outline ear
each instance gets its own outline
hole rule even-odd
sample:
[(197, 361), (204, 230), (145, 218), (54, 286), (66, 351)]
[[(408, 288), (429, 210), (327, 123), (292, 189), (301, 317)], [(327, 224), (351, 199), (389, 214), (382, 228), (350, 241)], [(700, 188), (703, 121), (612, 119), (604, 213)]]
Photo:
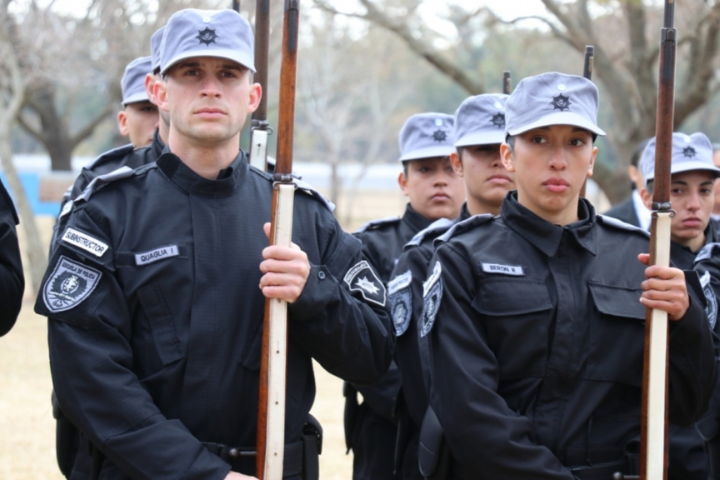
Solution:
[(596, 158), (598, 151), (598, 147), (594, 146), (593, 149), (591, 158), (590, 163), (588, 169), (587, 177), (592, 177), (594, 170), (594, 166)]
[(169, 112), (169, 105), (167, 99), (168, 95), (167, 90), (167, 83), (163, 80), (156, 80), (153, 86), (154, 96), (156, 102), (159, 108), (164, 111)]
[(154, 86), (155, 81), (155, 77), (152, 73), (148, 73), (145, 78), (144, 83), (145, 89), (150, 101), (156, 105), (158, 104), (155, 99)]
[(406, 196), (408, 195), (407, 186), (407, 178), (404, 172), (400, 172), (398, 178), (398, 184), (403, 194)]
[(450, 162), (453, 169), (457, 175), (462, 177), (464, 172), (463, 171), (463, 166), (460, 157), (457, 152), (452, 152), (450, 156)]
[(507, 143), (502, 143), (500, 147), (500, 154), (502, 162), (506, 170), (512, 173), (515, 173), (515, 170), (512, 150)]
[(640, 190), (640, 194), (645, 205), (649, 210), (652, 210), (652, 196), (645, 187)]
[(258, 107), (262, 98), (262, 94), (263, 94), (261, 85), (257, 83), (253, 83), (250, 88), (250, 92), (248, 108), (248, 113), (253, 113)]
[(121, 110), (118, 114), (118, 127), (119, 131), (122, 136), (128, 136), (129, 134), (129, 130), (127, 124), (127, 113), (123, 110)]

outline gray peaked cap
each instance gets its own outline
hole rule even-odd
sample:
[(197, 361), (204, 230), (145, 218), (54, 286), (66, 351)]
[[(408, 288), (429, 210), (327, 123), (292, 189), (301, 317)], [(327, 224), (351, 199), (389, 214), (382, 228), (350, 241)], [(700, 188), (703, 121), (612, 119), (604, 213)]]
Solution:
[[(717, 178), (720, 174), (720, 169), (713, 164), (713, 147), (708, 137), (703, 133), (699, 132), (688, 135), (683, 133), (675, 132), (672, 137), (671, 174), (694, 170), (705, 170), (713, 172)], [(648, 143), (643, 151), (640, 163), (640, 168), (646, 184), (650, 180), (654, 180), (655, 170), (656, 140), (654, 136)]]
[(505, 139), (505, 105), (508, 98), (507, 94), (484, 94), (467, 98), (460, 106), (455, 113), (455, 126), (454, 131), (455, 147), (464, 147), (476, 145), (483, 145), (502, 144)]
[(399, 161), (405, 161), (438, 157), (445, 157), (451, 155), (455, 150), (453, 138), (454, 119), (451, 115), (439, 113), (422, 113), (411, 116), (404, 124), (399, 135), (400, 156)]
[(174, 13), (167, 22), (162, 41), (161, 50), (161, 73), (165, 73), (178, 62), (189, 58), (206, 56), (226, 59), (238, 63), (255, 73), (254, 58), (254, 38), (252, 30), (247, 20), (234, 10), (208, 10), (187, 9)]
[(598, 135), (604, 136), (605, 132), (597, 126), (598, 100), (598, 89), (592, 82), (584, 77), (553, 72), (525, 78), (520, 81), (506, 103), (506, 134), (513, 136), (536, 128), (554, 125), (568, 125), (582, 128)]
[(152, 35), (150, 40), (151, 44), (151, 49), (152, 65), (153, 73), (159, 72), (161, 65), (161, 56), (162, 52), (161, 47), (163, 35), (166, 26), (163, 26), (159, 29)]
[(149, 100), (144, 84), (146, 75), (152, 71), (151, 57), (147, 56), (138, 58), (130, 62), (127, 66), (121, 81), (122, 99), (122, 105), (125, 106), (132, 103), (147, 101)]

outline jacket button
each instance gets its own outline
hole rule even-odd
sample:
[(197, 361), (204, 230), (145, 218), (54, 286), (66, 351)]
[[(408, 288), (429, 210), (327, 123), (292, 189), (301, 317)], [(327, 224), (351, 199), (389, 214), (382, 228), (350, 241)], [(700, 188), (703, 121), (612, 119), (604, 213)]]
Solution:
[(318, 277), (320, 280), (324, 280), (326, 276), (325, 272), (323, 271), (319, 271), (318, 273)]
[(238, 449), (236, 448), (231, 448), (228, 453), (228, 455), (232, 458), (238, 458), (240, 455), (240, 453)]

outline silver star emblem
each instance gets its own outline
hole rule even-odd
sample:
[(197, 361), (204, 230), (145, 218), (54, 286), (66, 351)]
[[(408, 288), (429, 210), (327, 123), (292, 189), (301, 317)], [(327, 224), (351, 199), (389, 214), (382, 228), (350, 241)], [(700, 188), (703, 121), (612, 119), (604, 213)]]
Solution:
[(368, 280), (366, 276), (358, 280), (356, 285), (366, 291), (373, 295), (378, 293), (379, 289), (373, 282)]

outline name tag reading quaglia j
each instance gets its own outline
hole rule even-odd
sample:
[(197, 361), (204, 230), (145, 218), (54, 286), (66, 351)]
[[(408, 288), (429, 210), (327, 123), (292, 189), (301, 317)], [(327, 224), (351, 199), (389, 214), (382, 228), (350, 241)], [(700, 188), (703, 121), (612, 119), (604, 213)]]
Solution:
[(162, 247), (143, 253), (135, 254), (136, 265), (140, 266), (152, 263), (167, 258), (179, 256), (179, 250), (177, 245), (170, 245), (168, 246)]

